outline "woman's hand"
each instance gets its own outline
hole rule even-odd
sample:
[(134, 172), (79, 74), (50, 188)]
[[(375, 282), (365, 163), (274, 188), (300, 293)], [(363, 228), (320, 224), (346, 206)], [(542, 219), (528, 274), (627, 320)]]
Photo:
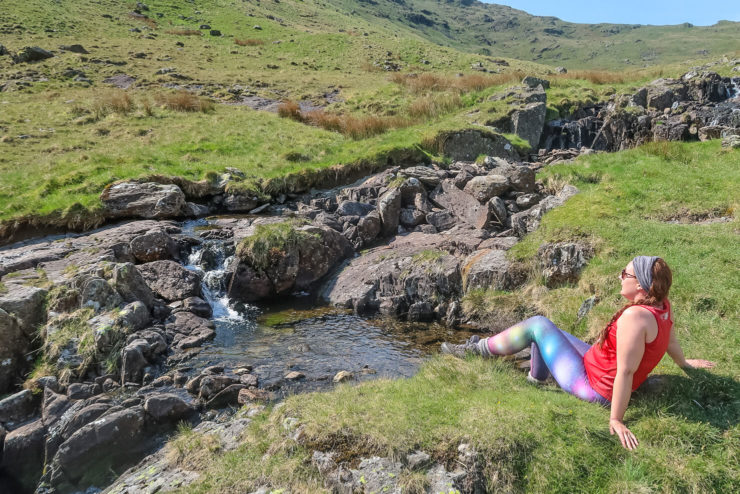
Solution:
[(622, 421), (615, 419), (610, 419), (610, 431), (611, 435), (617, 434), (621, 442), (623, 447), (629, 450), (635, 450), (639, 443), (633, 433), (626, 427)]
[(710, 369), (716, 366), (716, 362), (700, 359), (686, 359), (685, 361), (688, 366), (696, 369), (701, 368)]

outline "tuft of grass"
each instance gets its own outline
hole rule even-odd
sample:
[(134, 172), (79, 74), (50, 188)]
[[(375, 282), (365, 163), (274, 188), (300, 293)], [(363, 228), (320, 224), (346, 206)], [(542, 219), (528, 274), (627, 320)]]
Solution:
[(505, 133), (507, 134), (502, 134), (511, 144), (516, 149), (519, 154), (523, 156), (527, 154), (532, 150), (531, 146), (528, 141), (527, 141), (516, 134)]
[(95, 100), (92, 106), (92, 110), (97, 120), (111, 113), (119, 113), (125, 115), (131, 112), (134, 108), (134, 101), (130, 93), (126, 91), (118, 89), (113, 89), (102, 91)]
[(265, 270), (286, 255), (288, 251), (294, 249), (300, 244), (314, 237), (315, 235), (298, 229), (300, 225), (299, 221), (292, 220), (283, 222), (256, 226), (254, 235), (245, 238), (239, 245), (236, 252), (238, 257), (244, 260), (257, 269)]
[(65, 348), (76, 347), (76, 352), (82, 359), (81, 365), (73, 371), (81, 371), (87, 368), (95, 361), (96, 351), (94, 337), (92, 328), (88, 325), (88, 321), (94, 316), (93, 308), (84, 308), (69, 314), (63, 314), (47, 324), (44, 346), (44, 357), (47, 362), (56, 362)]
[(337, 132), (350, 137), (355, 140), (367, 138), (382, 134), (390, 129), (406, 127), (412, 124), (408, 119), (401, 117), (382, 117), (371, 115), (360, 117), (356, 117), (348, 114), (340, 115), (327, 112), (322, 109), (318, 109), (303, 114), (303, 120), (308, 123), (324, 129)]
[(299, 104), (291, 100), (284, 100), (278, 107), (277, 111), (279, 116), (285, 118), (289, 118), (299, 122), (303, 122), (303, 117), (301, 113)]
[(183, 112), (196, 112), (207, 113), (213, 111), (215, 107), (214, 103), (210, 100), (206, 98), (200, 97), (186, 90), (180, 90), (173, 93), (164, 93), (157, 96), (159, 104), (171, 110)]
[(8, 290), (4, 283), (3, 284), (0, 280), (0, 295), (4, 295), (4, 294), (8, 293)]
[(421, 264), (434, 263), (449, 254), (445, 251), (434, 249), (428, 249), (420, 252), (416, 254), (412, 257), (412, 262), (415, 264)]

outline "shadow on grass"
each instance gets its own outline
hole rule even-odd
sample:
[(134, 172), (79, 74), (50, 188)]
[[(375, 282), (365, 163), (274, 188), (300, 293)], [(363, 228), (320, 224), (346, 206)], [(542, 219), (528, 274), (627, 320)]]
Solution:
[(685, 375), (653, 375), (634, 393), (632, 402), (647, 413), (660, 412), (683, 417), (690, 421), (707, 423), (716, 428), (725, 431), (737, 425), (740, 420), (740, 382), (728, 376), (722, 376), (703, 369), (689, 369)]

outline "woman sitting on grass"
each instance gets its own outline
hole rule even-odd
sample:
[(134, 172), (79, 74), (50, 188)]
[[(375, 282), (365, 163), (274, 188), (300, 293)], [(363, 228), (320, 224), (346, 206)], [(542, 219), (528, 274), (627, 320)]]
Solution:
[(673, 321), (668, 295), (673, 276), (666, 262), (657, 257), (637, 256), (621, 272), (621, 295), (631, 302), (617, 312), (601, 333), (596, 344), (592, 346), (558, 328), (544, 316), (536, 316), (521, 322), (492, 337), (481, 339), (476, 335), (463, 345), (442, 344), (441, 351), (461, 357), (467, 353), (485, 356), (510, 355), (522, 350), (531, 344), (531, 369), (527, 379), (536, 383), (544, 382), (550, 373), (562, 389), (584, 400), (611, 406), (610, 431), (612, 435), (617, 434), (624, 448), (632, 450), (639, 444), (634, 435), (622, 422), (632, 392), (644, 381), (666, 352), (681, 368), (711, 368), (716, 364), (705, 360), (687, 360), (672, 329)]

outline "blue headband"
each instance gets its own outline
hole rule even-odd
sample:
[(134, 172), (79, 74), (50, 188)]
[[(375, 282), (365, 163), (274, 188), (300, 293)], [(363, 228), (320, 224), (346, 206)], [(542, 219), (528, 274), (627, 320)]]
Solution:
[(632, 261), (636, 278), (645, 292), (649, 292), (651, 286), (653, 281), (652, 274), (652, 268), (656, 261), (661, 258), (654, 256), (636, 256)]

